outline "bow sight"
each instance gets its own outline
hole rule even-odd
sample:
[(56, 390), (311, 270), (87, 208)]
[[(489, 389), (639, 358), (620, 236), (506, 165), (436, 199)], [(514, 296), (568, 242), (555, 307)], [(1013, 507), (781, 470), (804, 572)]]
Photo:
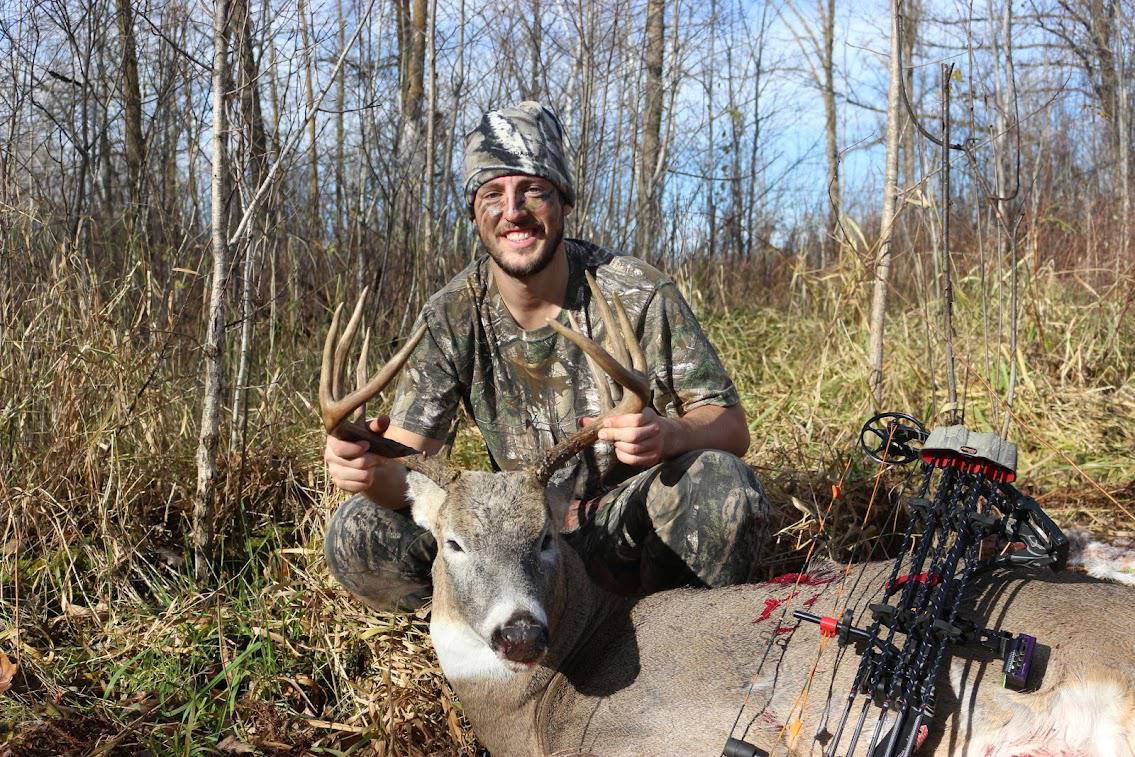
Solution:
[[(921, 460), (922, 476), (917, 494), (905, 503), (910, 516), (897, 557), (882, 591), (882, 601), (869, 605), (871, 621), (867, 628), (855, 627), (850, 608), (839, 618), (821, 617), (805, 611), (794, 611), (795, 618), (819, 624), (822, 636), (835, 637), (841, 646), (856, 642), (862, 656), (840, 720), (824, 753), (825, 757), (863, 753), (876, 757), (909, 757), (925, 738), (934, 707), (936, 681), (950, 646), (975, 646), (992, 651), (1003, 660), (1004, 686), (1020, 691), (1036, 684), (1029, 679), (1036, 637), (979, 627), (964, 617), (963, 596), (974, 573), (996, 566), (1064, 567), (1068, 552), (1068, 539), (1034, 500), (1015, 490), (1016, 446), (992, 433), (975, 433), (961, 425), (939, 426), (927, 433), (922, 423), (907, 414), (885, 413), (872, 417), (861, 429), (860, 442), (867, 455), (885, 464), (904, 464)], [(880, 709), (865, 752), (857, 752), (871, 705)], [(729, 739), (725, 755), (759, 755), (763, 752), (738, 739)], [(983, 557), (981, 549), (995, 541), (1004, 546)]]

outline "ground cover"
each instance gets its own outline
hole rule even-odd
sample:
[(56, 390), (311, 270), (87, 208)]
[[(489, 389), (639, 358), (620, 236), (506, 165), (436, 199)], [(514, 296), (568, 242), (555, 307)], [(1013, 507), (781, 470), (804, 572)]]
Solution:
[[(0, 372), (0, 425), (4, 442), (0, 497), (6, 504), (0, 542), (0, 755), (73, 754), (463, 754), (476, 746), (430, 651), (425, 615), (374, 614), (356, 605), (328, 578), (320, 557), (322, 523), (343, 497), (329, 490), (319, 459), (321, 432), (312, 408), (320, 322), (304, 333), (277, 334), (255, 390), (243, 456), (236, 447), (224, 458), (225, 499), (216, 516), (220, 541), (216, 576), (195, 581), (188, 564), (186, 526), (194, 483), (193, 454), (199, 389), (193, 340), (138, 328), (126, 281), (91, 286), (77, 272), (28, 288), (12, 314)], [(713, 296), (721, 277), (712, 271), (679, 276), (740, 388), (754, 438), (747, 459), (767, 483), (774, 501), (776, 542), (766, 567), (771, 576), (796, 566), (823, 523), (822, 548), (839, 559), (886, 551), (905, 472), (886, 474), (880, 496), (869, 506), (877, 469), (854, 450), (860, 424), (875, 410), (904, 410), (932, 422), (943, 402), (941, 341), (930, 305), (896, 294), (888, 327), (887, 406), (874, 408), (867, 385), (864, 276), (849, 262), (823, 274), (796, 271), (765, 296)], [(1081, 280), (1043, 270), (1027, 273), (1012, 438), (1021, 444), (1020, 484), (1065, 523), (1101, 530), (1131, 529), (1135, 500), (1135, 327), (1129, 287), (1092, 288)], [(990, 315), (982, 281), (966, 276), (959, 283), (959, 373), (971, 425), (1000, 429), (1009, 364), (1004, 315)], [(459, 436), (453, 457), (461, 465), (485, 466), (476, 433), (466, 430)]]

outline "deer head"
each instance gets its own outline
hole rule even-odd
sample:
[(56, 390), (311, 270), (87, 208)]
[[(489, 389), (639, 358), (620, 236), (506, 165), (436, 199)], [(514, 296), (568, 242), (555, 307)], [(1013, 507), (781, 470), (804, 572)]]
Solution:
[[(573, 456), (596, 441), (602, 419), (613, 415), (639, 412), (650, 400), (644, 357), (624, 308), (616, 298), (613, 314), (590, 274), (586, 276), (615, 356), (580, 333), (550, 320), (551, 327), (584, 350), (601, 392), (600, 403), (605, 408), (597, 420), (556, 445), (527, 470), (496, 473), (456, 470), (437, 458), (430, 458), (378, 436), (350, 416), (394, 378), (424, 333), (424, 324), (374, 377), (366, 379), (365, 346), (356, 371), (357, 389), (344, 397), (343, 388), (347, 352), (358, 329), (364, 294), (336, 343), (341, 307), (337, 309), (325, 344), (320, 385), (321, 410), (327, 432), (353, 441), (365, 441), (376, 454), (396, 459), (408, 468), (406, 481), (414, 520), (433, 534), (439, 547), (433, 568), (434, 595), (431, 631), (444, 670), (450, 680), (505, 675), (533, 668), (543, 659), (564, 603), (564, 550), (558, 531), (569, 503), (570, 487), (548, 486), (553, 473)], [(624, 389), (620, 401), (613, 403), (602, 370)]]

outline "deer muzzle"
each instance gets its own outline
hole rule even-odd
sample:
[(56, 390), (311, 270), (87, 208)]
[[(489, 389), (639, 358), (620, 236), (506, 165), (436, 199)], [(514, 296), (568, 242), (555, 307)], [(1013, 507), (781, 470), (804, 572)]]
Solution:
[(547, 651), (548, 645), (548, 628), (529, 613), (518, 613), (493, 631), (490, 639), (491, 647), (497, 655), (508, 661), (527, 666), (537, 664)]

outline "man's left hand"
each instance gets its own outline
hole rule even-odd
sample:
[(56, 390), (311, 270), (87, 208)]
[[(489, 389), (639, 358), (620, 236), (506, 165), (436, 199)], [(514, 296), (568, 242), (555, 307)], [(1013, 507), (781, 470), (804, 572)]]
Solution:
[(659, 416), (653, 409), (646, 407), (642, 412), (615, 416), (606, 419), (598, 435), (598, 439), (613, 443), (617, 459), (625, 464), (641, 467), (649, 467), (659, 463), (667, 458), (670, 447), (669, 441), (673, 430), (673, 421)]

